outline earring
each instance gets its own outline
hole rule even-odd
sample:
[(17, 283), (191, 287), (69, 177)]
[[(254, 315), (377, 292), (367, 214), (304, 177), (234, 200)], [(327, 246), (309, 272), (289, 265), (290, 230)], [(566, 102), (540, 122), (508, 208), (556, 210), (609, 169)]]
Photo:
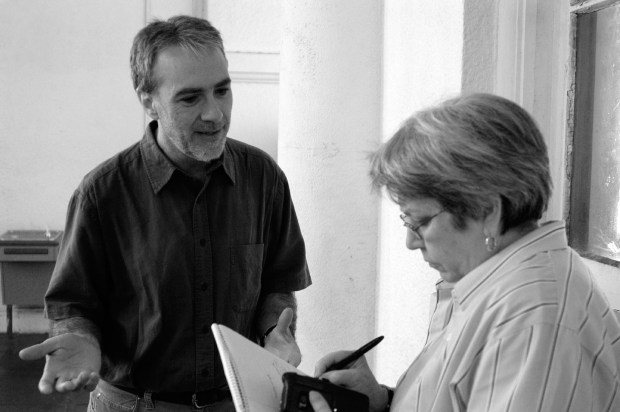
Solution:
[(496, 237), (488, 236), (485, 238), (485, 243), (486, 247), (489, 252), (493, 252), (497, 247)]

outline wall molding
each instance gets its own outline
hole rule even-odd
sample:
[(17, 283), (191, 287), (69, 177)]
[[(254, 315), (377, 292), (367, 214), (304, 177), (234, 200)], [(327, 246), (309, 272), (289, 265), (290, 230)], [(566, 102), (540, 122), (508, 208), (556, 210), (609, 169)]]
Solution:
[(566, 146), (567, 124), (570, 87), (570, 28), (571, 24), (568, 0), (559, 1), (537, 0), (500, 0), (497, 23), (498, 27), (495, 93), (511, 99), (520, 104), (535, 117), (548, 145), (551, 171), (554, 188), (545, 219), (563, 219), (566, 206)]
[(497, 70), (495, 89), (496, 93), (511, 99), (530, 110), (533, 104), (535, 56), (536, 50), (536, 31), (537, 0), (506, 0), (501, 2), (498, 11), (498, 27)]
[(279, 53), (269, 53), (236, 51), (227, 51), (226, 53), (229, 64), (229, 72), (233, 82), (273, 84), (278, 84), (280, 75), (280, 57)]

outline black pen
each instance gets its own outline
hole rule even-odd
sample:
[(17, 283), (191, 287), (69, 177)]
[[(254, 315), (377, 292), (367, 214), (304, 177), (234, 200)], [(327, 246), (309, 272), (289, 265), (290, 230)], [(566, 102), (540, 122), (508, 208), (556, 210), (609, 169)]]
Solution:
[(383, 340), (384, 336), (379, 336), (361, 347), (343, 359), (327, 368), (326, 372), (344, 369), (348, 365), (358, 359), (374, 347)]

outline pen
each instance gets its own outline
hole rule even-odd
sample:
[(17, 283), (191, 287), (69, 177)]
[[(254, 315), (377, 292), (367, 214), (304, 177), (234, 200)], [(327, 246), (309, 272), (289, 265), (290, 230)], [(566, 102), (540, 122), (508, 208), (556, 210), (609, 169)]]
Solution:
[(362, 356), (367, 352), (373, 348), (379, 343), (383, 340), (384, 336), (379, 336), (361, 347), (346, 357), (327, 368), (326, 372), (344, 369), (348, 365)]

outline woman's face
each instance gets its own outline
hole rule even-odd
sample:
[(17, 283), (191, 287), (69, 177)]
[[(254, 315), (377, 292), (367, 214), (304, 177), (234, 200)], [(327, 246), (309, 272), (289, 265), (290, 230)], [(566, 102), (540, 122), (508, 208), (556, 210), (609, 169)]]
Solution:
[(484, 221), (466, 220), (466, 226), (464, 230), (457, 230), (452, 223), (453, 216), (447, 211), (439, 213), (442, 209), (441, 205), (433, 199), (419, 199), (406, 202), (401, 207), (405, 222), (409, 223), (415, 227), (420, 225), (417, 231), (421, 236), (421, 238), (412, 230), (408, 228), (407, 233), (406, 245), (408, 249), (413, 250), (420, 249), (424, 260), (433, 268), (439, 271), (442, 278), (448, 282), (456, 282), (491, 256), (485, 247)]

